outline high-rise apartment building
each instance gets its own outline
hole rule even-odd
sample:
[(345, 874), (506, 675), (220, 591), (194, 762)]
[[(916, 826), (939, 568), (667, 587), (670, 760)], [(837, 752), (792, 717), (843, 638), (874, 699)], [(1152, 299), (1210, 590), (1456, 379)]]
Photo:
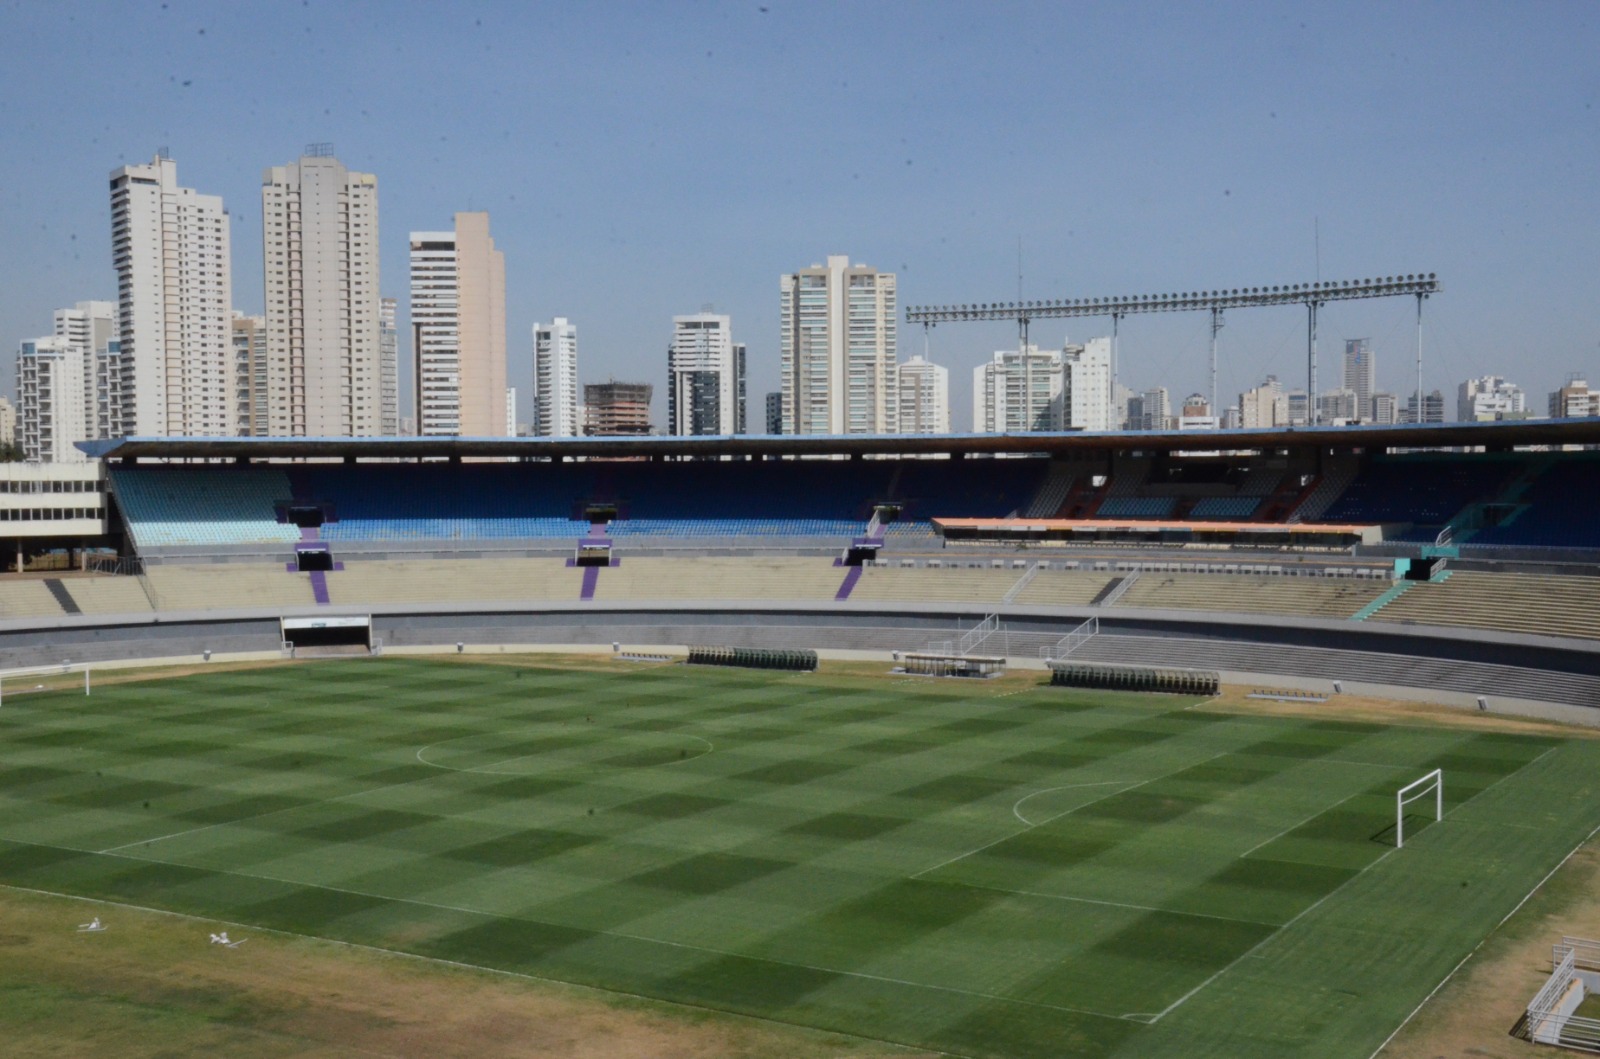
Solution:
[(1081, 345), (1065, 344), (1061, 350), (1041, 350), (1030, 343), (1025, 353), (1014, 349), (995, 351), (991, 360), (973, 369), (973, 431), (978, 432), (1010, 432), (1109, 429), (1112, 415), (1107, 403), (1110, 372), (1110, 340), (1102, 337)]
[(262, 191), (265, 306), (267, 325), (270, 433), (276, 436), (372, 436), (382, 430), (382, 402), (377, 178), (349, 170), (333, 156), (329, 145), (312, 145), (297, 162), (265, 170)]
[(1062, 430), (1066, 424), (1064, 394), (1066, 378), (1062, 352), (1054, 350), (1042, 350), (1030, 343), (1025, 350), (1012, 349), (996, 351), (990, 360), (976, 367), (973, 373), (973, 431), (977, 433), (1007, 433)]
[(868, 434), (896, 432), (893, 378), (897, 346), (896, 276), (864, 265), (850, 265), (848, 256), (829, 256), (825, 265), (817, 265), (781, 277), (781, 354), (784, 433), (791, 434)]
[(1346, 418), (1353, 420), (1367, 420), (1372, 418), (1372, 398), (1376, 390), (1375, 356), (1372, 351), (1370, 338), (1346, 340), (1343, 368), (1343, 390), (1354, 392), (1356, 396), (1355, 415)]
[(222, 199), (177, 186), (176, 163), (160, 154), (151, 163), (117, 168), (110, 179), (114, 265), (118, 274), (118, 386), (122, 411), (117, 435), (225, 435), (233, 433), (231, 341), (231, 231)]
[(582, 429), (579, 406), (576, 326), (563, 317), (557, 317), (549, 324), (534, 324), (533, 330), (534, 435), (545, 437), (576, 437)]
[(1373, 393), (1371, 408), (1372, 423), (1376, 425), (1393, 425), (1399, 422), (1400, 408), (1398, 398), (1393, 393), (1383, 392)]
[(650, 404), (654, 389), (650, 384), (612, 381), (603, 383), (585, 384), (583, 388), (585, 416), (584, 434), (597, 436), (644, 436), (650, 433)]
[(380, 324), (379, 355), (380, 415), (380, 434), (384, 436), (395, 436), (400, 434), (397, 305), (397, 298), (380, 298), (379, 320)]
[(17, 411), (9, 397), (0, 394), (0, 447), (11, 448), (17, 444)]
[(411, 319), (419, 433), (425, 436), (508, 436), (515, 427), (505, 417), (506, 364), (504, 255), (494, 247), (487, 213), (456, 213), (454, 230), (410, 233)]
[(929, 362), (919, 354), (898, 365), (896, 373), (897, 407), (896, 416), (900, 433), (941, 434), (951, 432), (949, 401), (949, 372), (945, 367)]
[(667, 433), (676, 436), (735, 434), (742, 432), (742, 408), (745, 388), (743, 347), (731, 340), (731, 317), (708, 312), (673, 317), (674, 335), (668, 354), (668, 394)]
[(1275, 375), (1269, 375), (1262, 385), (1241, 394), (1239, 398), (1240, 420), (1243, 429), (1271, 428), (1288, 424), (1287, 400), (1280, 383)]
[(1458, 387), (1457, 420), (1468, 422), (1526, 418), (1526, 395), (1520, 387), (1500, 376), (1488, 375), (1478, 378), (1465, 380)]
[(70, 308), (56, 309), (54, 316), (54, 335), (68, 340), (80, 358), (84, 374), (85, 438), (105, 439), (122, 436), (121, 361), (117, 304), (107, 301), (83, 301)]
[(1600, 416), (1600, 390), (1592, 390), (1582, 376), (1570, 375), (1563, 386), (1549, 395), (1548, 410), (1551, 418), (1572, 418)]
[[(1444, 422), (1444, 400), (1442, 394), (1438, 389), (1423, 396), (1423, 406), (1420, 420), (1423, 424)], [(1407, 397), (1405, 407), (1400, 414), (1400, 422), (1405, 423), (1419, 423), (1417, 411), (1417, 395), (1413, 393)]]
[(765, 432), (769, 435), (781, 435), (783, 431), (783, 396), (781, 390), (766, 393), (765, 402)]
[(1126, 427), (1130, 430), (1162, 431), (1172, 428), (1171, 401), (1169, 391), (1164, 387), (1156, 387), (1139, 392), (1130, 402)]
[(268, 373), (265, 317), (234, 311), (231, 323), (234, 360), (234, 412), (236, 419), (235, 433), (242, 437), (268, 435)]
[(73, 443), (90, 438), (86, 420), (85, 366), (81, 348), (67, 338), (55, 335), (22, 342), (17, 363), (17, 375), (23, 458), (32, 462), (62, 463), (85, 462), (87, 458)]
[(1357, 392), (1347, 388), (1327, 391), (1319, 395), (1317, 401), (1318, 419), (1319, 425), (1348, 425), (1357, 423), (1371, 415), (1362, 415), (1361, 409), (1365, 407), (1370, 414), (1371, 398), (1363, 405)]

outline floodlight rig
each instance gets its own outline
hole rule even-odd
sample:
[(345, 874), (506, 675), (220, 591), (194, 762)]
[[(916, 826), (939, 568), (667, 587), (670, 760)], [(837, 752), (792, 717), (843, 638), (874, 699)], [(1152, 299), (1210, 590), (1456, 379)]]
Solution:
[(1416, 297), (1418, 326), (1416, 416), (1422, 420), (1421, 358), (1422, 350), (1421, 314), (1423, 299), (1442, 290), (1435, 272), (1360, 279), (1148, 295), (906, 307), (906, 323), (922, 323), (926, 328), (945, 322), (1016, 320), (1025, 355), (1030, 319), (1108, 316), (1112, 317), (1111, 406), (1115, 403), (1117, 341), (1121, 317), (1132, 313), (1208, 311), (1212, 314), (1212, 412), (1217, 413), (1216, 362), (1216, 338), (1224, 310), (1302, 304), (1308, 309), (1308, 419), (1312, 426), (1317, 423), (1317, 312), (1326, 302), (1410, 295)]

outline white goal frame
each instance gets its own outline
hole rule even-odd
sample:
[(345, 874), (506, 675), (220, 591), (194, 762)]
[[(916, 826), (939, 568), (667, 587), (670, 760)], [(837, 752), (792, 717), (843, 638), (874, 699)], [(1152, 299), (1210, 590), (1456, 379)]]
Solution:
[(1431, 791), (1435, 796), (1436, 821), (1442, 820), (1443, 810), (1443, 780), (1442, 769), (1436, 769), (1421, 778), (1399, 789), (1396, 795), (1396, 848), (1403, 848), (1403, 828), (1404, 808), (1407, 803), (1426, 797)]
[(84, 695), (92, 695), (91, 674), (92, 663), (73, 663), (69, 661), (58, 664), (0, 671), (0, 705), (3, 705), (4, 679), (11, 678), (69, 674), (75, 670), (82, 670), (84, 677)]

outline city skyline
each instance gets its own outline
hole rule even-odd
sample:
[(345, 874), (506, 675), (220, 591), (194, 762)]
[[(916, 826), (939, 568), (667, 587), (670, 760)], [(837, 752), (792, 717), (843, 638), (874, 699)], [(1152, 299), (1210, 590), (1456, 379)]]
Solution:
[[(115, 295), (103, 174), (168, 145), (187, 185), (222, 198), (233, 220), (233, 310), (263, 313), (257, 174), (315, 140), (332, 140), (344, 163), (384, 181), (381, 295), (405, 299), (405, 233), (462, 210), (489, 210), (507, 258), (508, 335), (560, 313), (585, 327), (585, 373), (663, 380), (658, 357), (666, 322), (685, 305), (714, 304), (748, 342), (751, 392), (778, 389), (778, 328), (770, 278), (840, 251), (899, 276), (901, 303), (999, 300), (1024, 296), (1089, 296), (1420, 269), (1438, 271), (1446, 292), (1429, 302), (1425, 387), (1450, 390), (1462, 379), (1512, 371), (1530, 395), (1556, 389), (1570, 371), (1596, 376), (1594, 219), (1594, 81), (1584, 72), (1597, 30), (1555, 9), (1472, 8), (1446, 25), (1420, 11), (1267, 9), (1241, 37), (1210, 16), (1033, 7), (883, 6), (864, 13), (855, 34), (799, 32), (797, 7), (721, 5), (686, 13), (387, 9), (374, 36), (375, 8), (247, 13), (176, 2), (161, 11), (14, 7), (0, 16), (9, 37), (31, 43), (0, 76), (7, 89), (0, 125), (20, 156), (49, 157), (49, 166), (15, 166), (0, 202), (0, 235), (13, 267), (0, 294), (0, 322), (10, 343), (45, 333), (52, 308)], [(1118, 378), (1135, 389), (1205, 390), (1206, 328), (1198, 316), (1123, 321)], [(1233, 314), (1221, 338), (1221, 394), (1239, 394), (1272, 373), (1293, 387), (1303, 381), (1303, 318), (1291, 309)], [(1322, 321), (1324, 363), (1334, 362), (1343, 341), (1369, 335), (1380, 358), (1378, 389), (1405, 395), (1413, 327), (1409, 306), (1399, 302), (1326, 311)], [(966, 407), (969, 369), (1015, 337), (1003, 326), (940, 326), (928, 334), (928, 359), (953, 370), (952, 404)], [(1079, 75), (1056, 82), (1000, 75), (1019, 35), (1043, 56), (1088, 35), (1104, 48), (1071, 55)], [(532, 34), (562, 33), (572, 71), (530, 69), (512, 58)], [(417, 83), (404, 58), (430, 48), (465, 73), (457, 86)], [(1034, 331), (1044, 347), (1101, 336), (1104, 321)], [(106, 62), (138, 53), (163, 55), (161, 64), (126, 63), (130, 77), (104, 92)], [(711, 127), (740, 139), (740, 149), (709, 158), (692, 132)], [(530, 377), (530, 350), (512, 341), (508, 379)], [(696, 78), (661, 76), (692, 41)], [(814, 88), (814, 106), (791, 108), (788, 94), (799, 84)], [(809, 172), (793, 170), (807, 137), (819, 151)], [(902, 326), (904, 354), (923, 352), (923, 336)], [(409, 408), (413, 351), (401, 349)], [(867, 94), (881, 106), (847, 106)]]

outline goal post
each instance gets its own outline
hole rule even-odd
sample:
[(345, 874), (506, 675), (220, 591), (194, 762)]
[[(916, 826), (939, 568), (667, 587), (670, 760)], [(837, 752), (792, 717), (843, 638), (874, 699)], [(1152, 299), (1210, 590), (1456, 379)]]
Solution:
[(91, 673), (92, 663), (74, 663), (67, 661), (58, 664), (0, 671), (0, 705), (3, 705), (5, 679), (11, 679), (66, 675), (76, 671), (82, 671), (84, 692), (86, 696), (92, 694)]
[(1404, 809), (1407, 804), (1427, 797), (1430, 793), (1434, 795), (1436, 821), (1442, 820), (1443, 810), (1443, 782), (1442, 769), (1436, 769), (1421, 778), (1399, 789), (1396, 795), (1396, 848), (1402, 848), (1404, 843)]

